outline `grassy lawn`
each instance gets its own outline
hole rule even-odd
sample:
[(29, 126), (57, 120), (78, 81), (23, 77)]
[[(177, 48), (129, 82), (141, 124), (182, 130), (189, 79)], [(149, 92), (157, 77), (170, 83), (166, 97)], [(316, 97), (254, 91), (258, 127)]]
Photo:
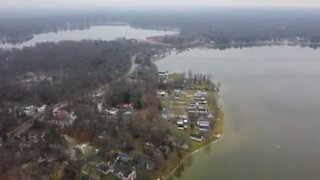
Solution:
[(207, 141), (203, 141), (201, 142), (192, 140), (191, 142), (190, 151), (191, 152), (193, 152), (201, 148), (207, 144), (209, 143)]
[(64, 170), (66, 166), (64, 163), (59, 163), (55, 165), (55, 169), (52, 175), (54, 177), (49, 179), (60, 179), (62, 178), (64, 174)]
[(198, 82), (193, 83), (192, 85), (193, 85), (195, 89), (201, 90), (205, 90), (209, 88), (210, 84), (210, 82), (208, 81), (201, 81), (200, 83)]
[(218, 135), (222, 135), (223, 134), (224, 122), (224, 116), (223, 112), (219, 109), (216, 114), (216, 118), (217, 117), (215, 122), (214, 125), (213, 134), (214, 136)]
[(171, 117), (183, 117), (187, 116), (187, 114), (186, 110), (184, 106), (172, 106), (170, 107), (171, 111), (170, 110), (171, 114)]
[[(66, 166), (64, 163), (55, 163), (54, 168), (52, 173), (48, 175), (42, 175), (42, 179), (50, 179), (57, 180), (62, 178), (64, 174), (64, 170)], [(40, 169), (39, 164), (36, 162), (29, 162), (31, 163), (24, 164), (22, 167), (22, 169), (30, 174), (38, 173)]]
[(191, 152), (192, 152), (204, 146), (210, 142), (206, 141), (203, 141), (201, 142), (193, 140), (190, 138), (191, 134), (197, 133), (199, 131), (196, 128), (192, 129), (189, 126), (187, 129), (181, 130), (177, 129), (177, 126), (175, 124), (175, 120), (172, 125), (173, 125), (173, 130), (172, 135), (173, 137), (183, 141), (188, 145), (189, 145), (189, 147), (188, 151)]
[(107, 180), (118, 180), (118, 178), (111, 173), (107, 174), (109, 175), (102, 175), (102, 178), (100, 179)]
[(98, 163), (93, 161), (90, 162), (82, 167), (81, 169), (81, 173), (82, 171), (85, 175), (86, 174), (92, 178), (96, 179), (100, 177), (101, 173), (100, 172), (96, 170), (98, 165)]
[(216, 96), (217, 96), (216, 92), (213, 92), (213, 91), (208, 94), (208, 105), (210, 110), (215, 116), (215, 120), (214, 122), (212, 134), (214, 138), (217, 135), (222, 135), (223, 133), (224, 119), (224, 115), (222, 111), (218, 106), (216, 99), (217, 99)]
[(162, 107), (166, 107), (167, 102), (167, 98), (168, 99), (166, 95), (165, 96), (161, 96), (161, 101)]
[(137, 140), (133, 140), (133, 145), (135, 149), (133, 153), (133, 154), (138, 155), (144, 155), (144, 145), (146, 145), (140, 142), (142, 141)]
[(173, 74), (169, 74), (169, 77), (171, 81), (179, 81), (184, 78), (181, 73), (171, 73)]
[(185, 108), (188, 104), (186, 101), (177, 100), (179, 101), (173, 101), (171, 104), (171, 106), (181, 106)]
[(177, 129), (177, 126), (175, 126), (173, 130), (173, 135), (172, 133), (173, 137), (174, 137), (179, 140), (181, 140), (185, 142), (186, 142), (189, 146), (191, 141), (190, 136), (190, 130), (187, 130), (191, 128), (189, 128), (186, 130), (181, 130)]
[(27, 163), (22, 166), (22, 169), (31, 174), (33, 174), (35, 172), (39, 172), (39, 167), (38, 163), (34, 162), (35, 163), (31, 162), (29, 163)]
[(69, 148), (71, 148), (81, 143), (80, 141), (74, 138), (67, 135), (64, 135), (64, 136), (66, 139), (68, 143)]
[[(173, 98), (172, 99), (170, 104), (171, 116), (176, 117), (186, 117), (188, 113), (187, 112), (187, 108), (192, 101), (193, 99), (193, 94), (196, 92), (192, 90), (181, 90), (180, 92), (174, 91), (171, 92)], [(180, 98), (175, 98), (177, 96)]]

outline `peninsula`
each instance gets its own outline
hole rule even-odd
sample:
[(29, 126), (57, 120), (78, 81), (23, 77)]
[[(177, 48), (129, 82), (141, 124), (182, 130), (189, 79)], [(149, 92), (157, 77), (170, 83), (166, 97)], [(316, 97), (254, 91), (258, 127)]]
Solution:
[[(0, 51), (0, 56), (5, 58), (1, 62), (3, 70), (0, 89), (2, 101), (0, 114), (7, 119), (7, 125), (0, 127), (1, 137), (0, 142), (1, 172), (7, 177), (15, 179), (21, 177), (25, 178), (56, 179), (150, 179), (165, 178), (186, 159), (189, 154), (220, 138), (223, 132), (223, 114), (218, 103), (219, 87), (211, 81), (210, 75), (193, 73), (159, 72), (153, 60), (173, 51), (166, 46), (133, 40), (117, 40), (108, 42), (104, 41), (90, 41), (51, 43), (39, 44), (33, 47), (8, 51)], [(76, 49), (81, 51), (77, 54), (72, 54)], [(27, 58), (29, 63), (24, 63), (23, 58)], [(51, 57), (49, 61), (44, 57)]]

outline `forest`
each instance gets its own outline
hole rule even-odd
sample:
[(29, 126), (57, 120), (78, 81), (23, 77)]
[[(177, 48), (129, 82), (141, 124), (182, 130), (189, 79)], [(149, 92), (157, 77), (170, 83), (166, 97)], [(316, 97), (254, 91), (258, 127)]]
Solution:
[(22, 49), (15, 49), (8, 51), (0, 50), (0, 105), (1, 109), (0, 114), (0, 132), (4, 132), (16, 122), (17, 118), (12, 115), (11, 111), (17, 107), (34, 105), (39, 106), (44, 104), (49, 105), (64, 101), (75, 101), (84, 96), (93, 96), (96, 90), (113, 82), (121, 80), (129, 70), (131, 66), (131, 56), (143, 49), (149, 47), (148, 44), (129, 41), (87, 41), (73, 42), (69, 41), (57, 43), (45, 43), (39, 44), (34, 47), (29, 47)]

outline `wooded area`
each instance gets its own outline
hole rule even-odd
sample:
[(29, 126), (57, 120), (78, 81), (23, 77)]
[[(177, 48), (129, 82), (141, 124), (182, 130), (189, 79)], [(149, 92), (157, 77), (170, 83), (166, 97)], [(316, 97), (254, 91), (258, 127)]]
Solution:
[(22, 49), (14, 49), (10, 51), (0, 51), (0, 105), (1, 109), (0, 124), (0, 132), (4, 132), (8, 127), (15, 122), (8, 111), (14, 111), (15, 107), (24, 106), (35, 105), (39, 106), (44, 104), (49, 105), (64, 101), (76, 101), (81, 97), (87, 95), (94, 96), (95, 90), (112, 82), (117, 81), (124, 77), (131, 67), (131, 56), (136, 53), (142, 48), (148, 48), (149, 45), (142, 43), (133, 43), (130, 41), (113, 41), (109, 42), (103, 41), (92, 41), (70, 42), (69, 41), (57, 43), (43, 43), (35, 46)]

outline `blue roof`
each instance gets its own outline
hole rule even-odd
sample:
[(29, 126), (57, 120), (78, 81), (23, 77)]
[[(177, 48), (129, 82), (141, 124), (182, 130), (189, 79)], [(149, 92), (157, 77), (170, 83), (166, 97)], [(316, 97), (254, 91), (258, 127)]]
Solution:
[(119, 160), (123, 162), (127, 162), (132, 160), (133, 158), (128, 155), (129, 154), (121, 153), (119, 156)]

